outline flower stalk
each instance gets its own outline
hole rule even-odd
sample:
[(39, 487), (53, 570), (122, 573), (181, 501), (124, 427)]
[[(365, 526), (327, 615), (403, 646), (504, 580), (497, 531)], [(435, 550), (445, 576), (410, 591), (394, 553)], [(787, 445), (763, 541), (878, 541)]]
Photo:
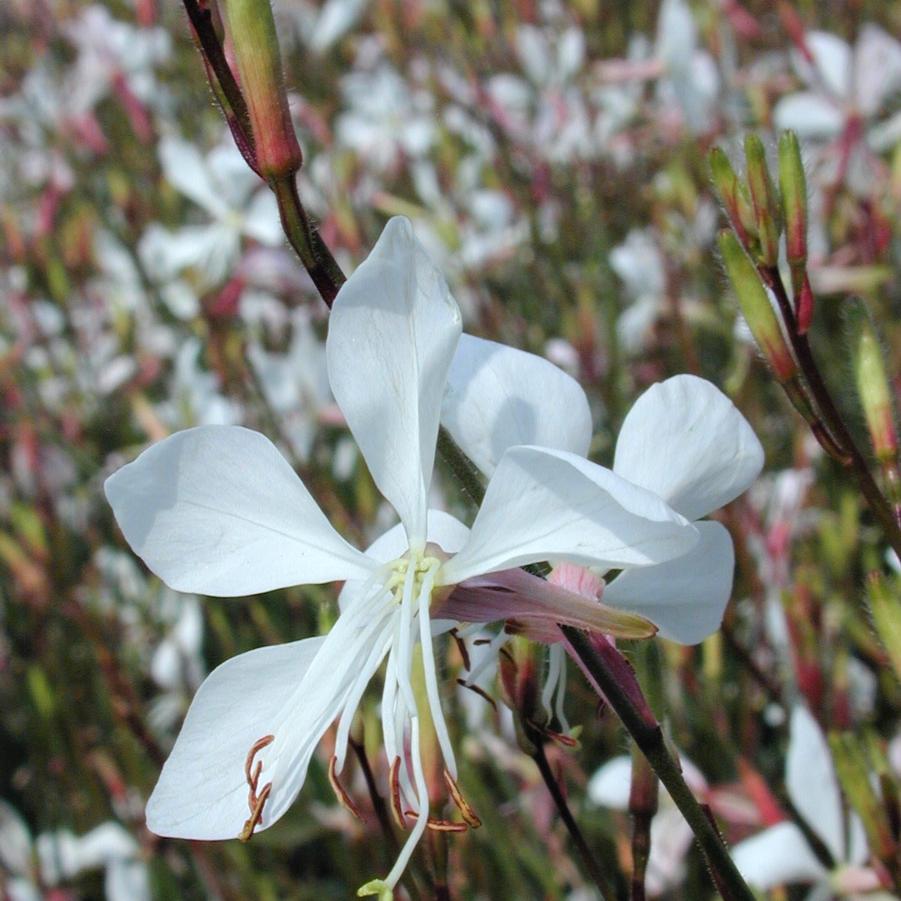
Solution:
[(570, 651), (596, 690), (603, 694), (671, 796), (688, 823), (701, 849), (717, 888), (725, 901), (753, 901), (754, 896), (740, 875), (719, 832), (709, 814), (694, 796), (666, 745), (662, 729), (644, 699), (635, 676), (627, 677), (628, 664), (617, 651), (607, 644), (608, 651), (602, 650), (601, 644), (593, 644), (587, 635), (573, 627), (561, 626)]
[[(722, 150), (710, 156), (714, 184), (729, 214), (734, 234), (726, 232), (720, 235), (719, 246), (728, 273), (754, 337), (791, 402), (805, 420), (826, 452), (855, 476), (860, 489), (892, 548), (901, 556), (901, 507), (882, 492), (836, 405), (814, 358), (807, 335), (814, 309), (814, 300), (806, 270), (806, 188), (797, 140), (791, 135), (780, 140), (780, 201), (767, 170), (764, 149), (758, 137), (749, 135), (746, 141), (747, 178), (758, 234), (753, 241), (732, 215), (733, 198), (740, 195), (740, 180), (734, 184), (724, 165)], [(778, 268), (778, 244), (784, 219), (795, 298), (792, 303)], [(892, 492), (896, 481), (893, 475), (886, 478)], [(767, 291), (772, 294), (779, 317), (770, 303)]]

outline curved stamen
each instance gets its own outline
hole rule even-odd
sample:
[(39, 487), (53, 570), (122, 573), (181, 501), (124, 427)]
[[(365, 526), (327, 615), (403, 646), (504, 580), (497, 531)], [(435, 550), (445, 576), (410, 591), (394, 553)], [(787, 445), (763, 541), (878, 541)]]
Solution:
[(419, 717), (415, 715), (411, 717), (411, 737), (410, 756), (412, 763), (420, 813), (426, 811), (426, 816), (418, 816), (415, 825), (385, 881), (388, 886), (392, 888), (396, 885), (405, 869), (416, 846), (420, 840), (427, 827), (428, 817), (428, 789), (422, 763), (420, 743), (419, 724)]
[(337, 759), (334, 754), (330, 760), (328, 771), (328, 775), (329, 781), (340, 803), (356, 818), (362, 822), (363, 818), (359, 810), (348, 793), (339, 780), (336, 770), (336, 763)]
[(266, 784), (258, 796), (257, 791), (263, 766), (262, 761), (258, 760), (254, 763), (256, 755), (264, 748), (270, 745), (275, 739), (274, 735), (270, 734), (257, 739), (251, 746), (246, 757), (244, 769), (246, 781), (249, 787), (248, 802), (250, 817), (246, 820), (238, 837), (240, 841), (245, 842), (249, 841), (262, 818), (263, 809), (272, 789), (272, 782)]
[(481, 826), (481, 820), (474, 811), (462, 794), (456, 782), (449, 772), (446, 769), (443, 774), (445, 782), (452, 800), (459, 810), (467, 826), (473, 828), (477, 828)]
[(441, 703), (438, 687), (430, 624), (429, 609), (436, 568), (431, 566), (423, 579), (418, 601), (420, 635), (426, 692), (434, 728), (445, 764), (452, 777), (456, 778), (457, 770), (455, 757)]

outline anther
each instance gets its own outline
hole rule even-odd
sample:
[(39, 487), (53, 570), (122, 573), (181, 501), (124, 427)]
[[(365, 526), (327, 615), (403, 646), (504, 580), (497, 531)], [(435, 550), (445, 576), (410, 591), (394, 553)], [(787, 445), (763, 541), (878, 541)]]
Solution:
[(333, 755), (330, 761), (328, 771), (328, 777), (331, 785), (340, 803), (344, 807), (356, 818), (362, 822), (363, 818), (359, 810), (348, 793), (340, 782), (336, 771), (337, 757)]
[(406, 829), (407, 825), (401, 803), (400, 791), (399, 772), (401, 764), (401, 760), (398, 755), (392, 762), (389, 774), (389, 781), (391, 796), (391, 804), (393, 813), (396, 821), (401, 829)]
[(267, 783), (262, 790), (257, 798), (256, 796), (251, 807), (251, 815), (245, 822), (242, 830), (238, 837), (241, 842), (248, 842), (251, 838), (255, 829), (262, 819), (263, 808), (272, 790), (272, 783)]
[[(427, 821), (427, 828), (433, 831), (440, 832), (448, 832), (459, 833), (466, 832), (469, 827), (466, 823), (458, 823), (448, 820), (435, 818), (430, 816)], [(415, 811), (409, 810), (405, 814), (412, 819), (418, 819), (418, 815)]]
[(248, 798), (248, 805), (250, 812), (250, 817), (246, 820), (238, 837), (240, 841), (245, 842), (249, 841), (262, 818), (263, 809), (272, 789), (272, 783), (267, 783), (257, 795), (258, 785), (263, 766), (262, 761), (257, 760), (254, 766), (254, 760), (259, 751), (271, 744), (275, 739), (274, 735), (269, 734), (254, 742), (249, 750), (245, 761), (244, 770), (246, 780), (249, 787)]
[(493, 698), (483, 689), (477, 685), (471, 684), (461, 678), (456, 679), (458, 685), (471, 691), (481, 697), (486, 701), (497, 711), (497, 705)]
[(259, 778), (259, 774), (262, 768), (262, 762), (258, 762), (258, 767), (252, 776), (251, 770), (255, 756), (261, 750), (271, 744), (274, 740), (274, 735), (269, 734), (259, 739), (253, 743), (247, 755), (245, 762), (245, 776), (247, 781), (251, 788), (255, 790), (256, 784)]
[(465, 643), (458, 633), (456, 628), (450, 630), (450, 634), (455, 642), (462, 659), (465, 670), (471, 670), (471, 663), (467, 647), (466, 647)]
[(446, 768), (443, 772), (444, 780), (450, 794), (452, 800), (459, 810), (467, 826), (477, 828), (481, 826), (481, 821), (472, 808), (463, 796), (456, 782)]

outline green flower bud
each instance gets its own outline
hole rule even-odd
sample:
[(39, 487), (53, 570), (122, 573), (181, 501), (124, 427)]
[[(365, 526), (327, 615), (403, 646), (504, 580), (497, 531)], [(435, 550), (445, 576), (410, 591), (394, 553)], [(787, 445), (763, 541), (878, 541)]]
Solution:
[(787, 259), (792, 268), (805, 265), (807, 257), (807, 196), (806, 179), (797, 136), (791, 131), (786, 131), (781, 135), (779, 143), (779, 181), (782, 210), (786, 231)]
[(850, 320), (852, 332), (852, 345), (856, 383), (875, 454), (882, 464), (893, 462), (897, 460), (898, 444), (892, 405), (891, 391), (885, 368), (882, 352), (876, 332), (866, 308), (862, 304), (853, 308)]
[(236, 58), (242, 91), (247, 103), (259, 171), (266, 178), (276, 178), (293, 174), (301, 167), (302, 155), (290, 118), (274, 21), (269, 0), (224, 0), (228, 29)]
[(779, 238), (781, 230), (781, 213), (775, 188), (770, 177), (763, 143), (757, 135), (750, 133), (745, 137), (745, 148), (747, 175), (759, 242), (758, 259), (764, 266), (776, 266), (778, 262)]
[(709, 164), (714, 187), (743, 245), (749, 249), (757, 239), (757, 230), (755, 217), (746, 186), (738, 177), (726, 153), (720, 148), (714, 146), (709, 155)]
[(733, 233), (729, 231), (722, 231), (719, 236), (718, 242), (728, 276), (738, 298), (741, 309), (759, 347), (780, 382), (785, 383), (792, 381), (797, 376), (797, 366), (784, 337), (775, 309), (753, 263), (742, 249)]

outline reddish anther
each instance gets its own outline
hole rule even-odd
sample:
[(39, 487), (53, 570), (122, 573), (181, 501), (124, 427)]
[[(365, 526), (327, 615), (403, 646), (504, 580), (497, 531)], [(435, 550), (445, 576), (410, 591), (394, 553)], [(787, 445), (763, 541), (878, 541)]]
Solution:
[(333, 755), (330, 760), (328, 771), (328, 777), (331, 785), (340, 803), (344, 807), (356, 818), (362, 822), (363, 818), (359, 810), (346, 790), (341, 783), (336, 772), (337, 757)]
[[(427, 828), (433, 831), (440, 832), (448, 832), (459, 833), (466, 832), (469, 827), (466, 823), (459, 823), (430, 816), (427, 821)], [(405, 815), (413, 819), (418, 819), (418, 815), (415, 811), (407, 810)]]
[(402, 830), (407, 828), (403, 809), (401, 804), (399, 774), (401, 763), (400, 757), (395, 757), (391, 765), (389, 776), (389, 781), (391, 796), (391, 804), (393, 813), (396, 821)]
[(246, 820), (238, 837), (240, 841), (245, 842), (249, 841), (262, 818), (263, 809), (272, 789), (272, 783), (267, 783), (258, 794), (257, 791), (263, 766), (262, 761), (257, 760), (254, 766), (255, 756), (275, 740), (274, 735), (269, 734), (255, 741), (249, 750), (245, 762), (244, 770), (246, 780), (249, 787), (248, 798), (248, 805), (250, 812), (250, 817)]
[(452, 800), (459, 810), (465, 822), (465, 826), (476, 828), (481, 827), (481, 820), (463, 796), (456, 782), (447, 770), (445, 769), (443, 773), (444, 779)]

